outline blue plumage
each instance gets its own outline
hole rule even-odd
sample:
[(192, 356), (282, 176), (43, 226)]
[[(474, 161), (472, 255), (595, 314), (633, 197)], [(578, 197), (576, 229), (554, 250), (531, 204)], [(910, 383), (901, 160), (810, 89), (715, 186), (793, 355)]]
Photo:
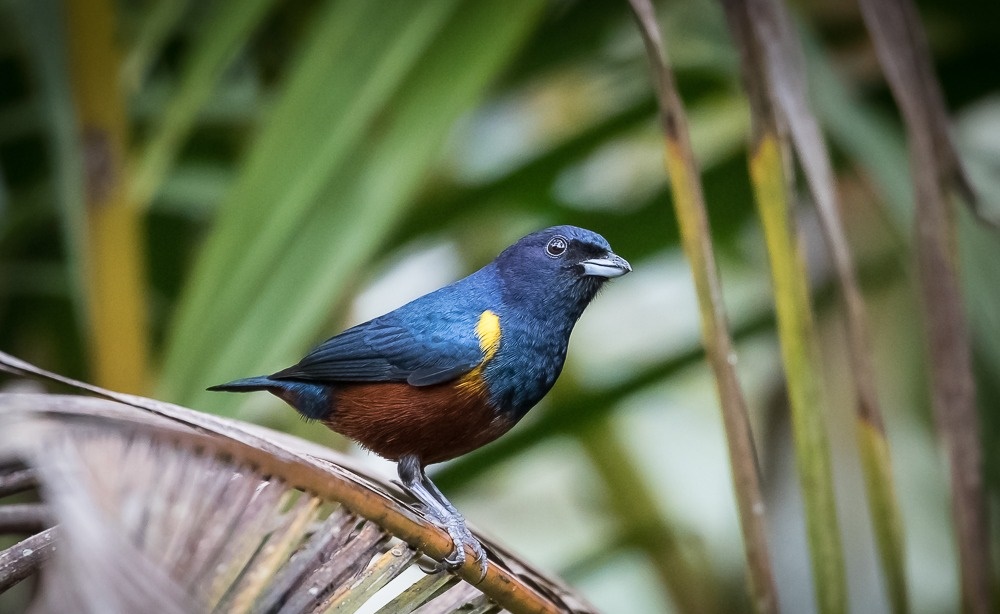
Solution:
[(457, 513), (422, 473), (424, 465), (455, 457), (495, 439), (512, 426), (549, 391), (562, 369), (571, 332), (578, 318), (606, 280), (630, 272), (629, 263), (614, 254), (603, 236), (574, 226), (557, 226), (528, 235), (503, 251), (494, 261), (468, 277), (419, 298), (394, 311), (347, 330), (320, 344), (295, 365), (269, 375), (239, 380), (209, 389), (239, 392), (266, 390), (288, 402), (306, 417), (322, 420), (329, 426), (382, 456), (398, 461), (402, 483), (446, 525), (456, 542), (456, 559), (464, 559), (463, 544), (479, 547), (466, 528), (454, 524)]
[(480, 314), (494, 301), (480, 290), (475, 292), (473, 276), (417, 299), (390, 313), (349, 329), (319, 345), (298, 363), (271, 376), (276, 379), (303, 379), (311, 381), (337, 382), (415, 381), (425, 386), (450, 380), (476, 367), (483, 358), (474, 329)]
[[(452, 381), (476, 368), (484, 358), (475, 329), (482, 312), (490, 310), (500, 318), (501, 340), (499, 351), (485, 368), (484, 377), (493, 407), (519, 418), (550, 389), (561, 370), (573, 325), (607, 277), (584, 274), (580, 261), (605, 258), (612, 250), (601, 235), (571, 226), (558, 226), (527, 236), (500, 254), (497, 259), (468, 277), (419, 298), (390, 313), (354, 327), (322, 343), (296, 364), (270, 376), (272, 386), (285, 386), (282, 382), (312, 382), (326, 384), (350, 382), (407, 382), (418, 387)], [(566, 252), (555, 258), (545, 248), (554, 236), (566, 241)], [(609, 277), (626, 271), (619, 262), (608, 267)], [(325, 417), (313, 411), (301, 412), (309, 417)], [(235, 389), (228, 384), (213, 389)]]

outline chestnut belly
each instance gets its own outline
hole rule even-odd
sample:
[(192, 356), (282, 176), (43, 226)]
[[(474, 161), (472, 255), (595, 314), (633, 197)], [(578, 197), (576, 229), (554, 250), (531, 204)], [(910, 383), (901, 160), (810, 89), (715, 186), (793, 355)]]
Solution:
[(415, 387), (403, 382), (337, 385), (332, 391), (332, 414), (323, 422), (331, 429), (354, 440), (367, 449), (389, 460), (396, 460), (405, 455), (416, 455), (425, 465), (455, 458), (493, 441), (512, 427), (516, 421), (492, 409), (484, 395), (457, 388), (453, 383), (424, 387)]

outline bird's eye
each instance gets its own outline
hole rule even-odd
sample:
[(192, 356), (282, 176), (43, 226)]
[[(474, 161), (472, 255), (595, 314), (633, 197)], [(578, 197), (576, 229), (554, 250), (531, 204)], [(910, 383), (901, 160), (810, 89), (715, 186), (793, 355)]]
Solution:
[(546, 246), (546, 253), (551, 257), (556, 258), (562, 255), (568, 249), (568, 242), (563, 236), (555, 236), (550, 240)]

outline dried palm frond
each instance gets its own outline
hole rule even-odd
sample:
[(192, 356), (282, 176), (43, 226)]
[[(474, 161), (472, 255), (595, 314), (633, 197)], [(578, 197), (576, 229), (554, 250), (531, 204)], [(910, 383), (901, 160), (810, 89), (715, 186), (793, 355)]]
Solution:
[(34, 606), (43, 611), (128, 612), (354, 612), (366, 604), (368, 611), (382, 603), (381, 612), (588, 612), (593, 610), (579, 597), (490, 544), (490, 569), (481, 583), (474, 563), (449, 573), (411, 574), (423, 555), (439, 560), (451, 550), (448, 536), (391, 494), (389, 488), (349, 466), (351, 461), (326, 448), (266, 429), (139, 397), (115, 393), (62, 378), (0, 353), (0, 369), (66, 383), (102, 397), (15, 393), (0, 393), (0, 497), (36, 487), (42, 504), (0, 505), (0, 533), (34, 534), (0, 553), (0, 592), (40, 570), (40, 586)]

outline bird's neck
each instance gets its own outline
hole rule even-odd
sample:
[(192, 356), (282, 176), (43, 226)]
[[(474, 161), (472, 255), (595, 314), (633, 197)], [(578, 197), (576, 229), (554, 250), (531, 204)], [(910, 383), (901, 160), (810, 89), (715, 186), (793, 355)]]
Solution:
[(490, 388), (494, 406), (514, 422), (519, 421), (551, 388), (563, 368), (571, 332), (583, 308), (574, 311), (573, 306), (554, 302), (533, 302), (525, 300), (513, 305), (507, 304), (501, 317), (502, 339), (499, 351), (485, 369), (491, 381)]
[(601, 281), (596, 278), (587, 277), (573, 281), (569, 287), (554, 287), (507, 282), (504, 287), (503, 298), (506, 305), (527, 320), (534, 320), (544, 325), (544, 330), (561, 329), (567, 336), (588, 305), (600, 289)]

